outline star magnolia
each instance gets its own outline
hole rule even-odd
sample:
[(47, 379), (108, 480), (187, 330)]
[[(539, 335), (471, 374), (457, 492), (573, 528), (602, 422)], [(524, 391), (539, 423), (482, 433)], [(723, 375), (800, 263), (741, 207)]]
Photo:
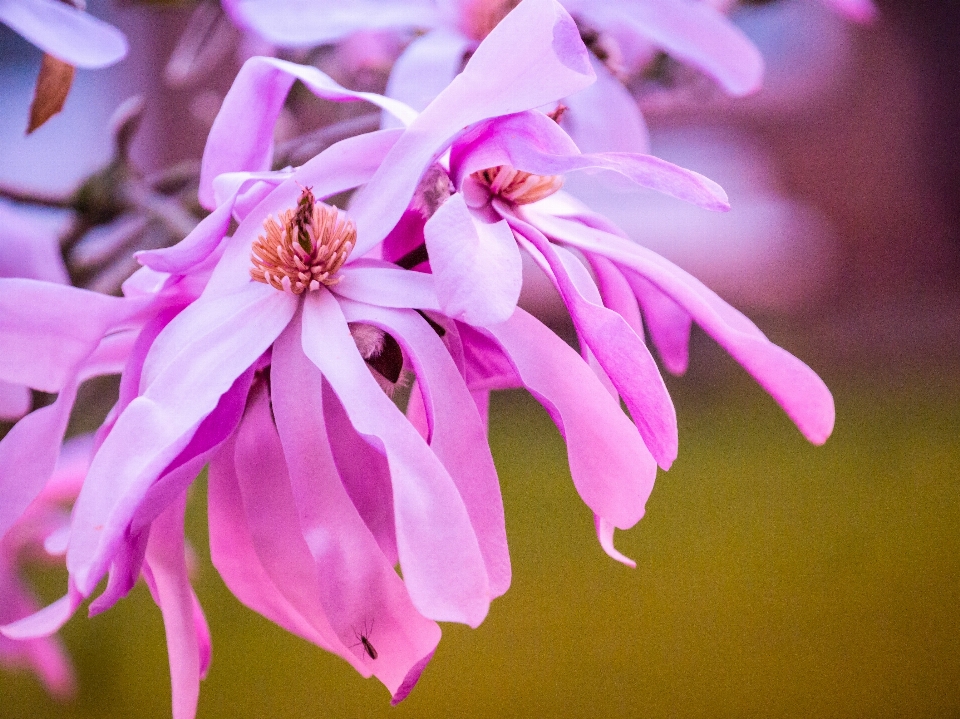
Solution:
[(128, 47), (125, 37), (115, 28), (59, 0), (0, 0), (0, 23), (6, 24), (29, 41), (44, 51), (71, 65), (87, 68), (102, 68), (116, 63), (126, 55)]

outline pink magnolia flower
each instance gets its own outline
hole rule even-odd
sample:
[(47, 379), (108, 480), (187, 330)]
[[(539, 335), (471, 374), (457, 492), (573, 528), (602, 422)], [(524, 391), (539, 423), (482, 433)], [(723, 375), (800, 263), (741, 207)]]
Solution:
[[(20, 566), (25, 559), (39, 558), (49, 560), (63, 555), (63, 544), (69, 525), (69, 515), (66, 508), (76, 497), (89, 462), (91, 437), (73, 438), (64, 445), (53, 474), (41, 493), (31, 504), (8, 533), (0, 541), (0, 623), (9, 623), (29, 615), (39, 609), (36, 600), (20, 575)], [(55, 636), (17, 641), (0, 635), (0, 665), (10, 669), (25, 668), (34, 672), (54, 695), (64, 697), (72, 693), (74, 686), (73, 672), (61, 642)]]
[(126, 55), (128, 47), (125, 37), (115, 28), (66, 3), (55, 0), (0, 0), (0, 22), (7, 25), (30, 42), (44, 51), (73, 66), (88, 68), (101, 68), (114, 64)]
[[(583, 149), (642, 151), (647, 147), (647, 130), (636, 103), (617, 77), (622, 70), (634, 71), (660, 49), (708, 74), (732, 95), (745, 95), (759, 89), (763, 68), (762, 57), (745, 35), (708, 3), (673, 0), (564, 0), (564, 5), (576, 18), (593, 51), (590, 59), (598, 78), (596, 83), (564, 100), (570, 111), (564, 122)], [(280, 47), (299, 47), (338, 42), (362, 30), (393, 28), (428, 29), (426, 33), (413, 41), (397, 59), (386, 92), (420, 111), (460, 72), (464, 59), (517, 4), (517, 0), (349, 0), (340, 3), (323, 0), (232, 0), (224, 4), (243, 27), (249, 28)]]

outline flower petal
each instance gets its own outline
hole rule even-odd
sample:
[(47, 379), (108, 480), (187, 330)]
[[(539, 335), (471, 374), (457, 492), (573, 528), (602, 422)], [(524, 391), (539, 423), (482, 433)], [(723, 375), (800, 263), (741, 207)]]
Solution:
[(33, 44), (50, 54), (72, 65), (88, 68), (99, 68), (114, 64), (125, 56), (128, 48), (126, 39), (117, 29), (67, 4), (53, 0), (0, 0), (0, 22), (9, 26)]
[(593, 373), (574, 350), (529, 314), (519, 309), (509, 321), (483, 329), (500, 344), (514, 366), (524, 385), (548, 411), (566, 441), (571, 474), (578, 493), (591, 510), (622, 530), (631, 527), (643, 516), (645, 502), (652, 489), (656, 471), (656, 464), (633, 425)]
[(511, 572), (502, 501), (498, 480), (488, 442), (486, 429), (463, 379), (443, 342), (425, 320), (414, 312), (387, 309), (349, 302), (342, 305), (347, 321), (372, 324), (384, 330), (399, 342), (412, 362), (417, 376), (417, 386), (424, 401), (429, 427), (429, 445), (451, 475), (467, 510), (483, 556), (490, 585), (491, 597), (501, 596), (509, 588)]
[(457, 193), (446, 200), (427, 222), (424, 228), (427, 249), (441, 307), (444, 313), (452, 318), (474, 325), (494, 324), (508, 319), (516, 307), (522, 284), (522, 264), (519, 250), (511, 229), (505, 221), (489, 222), (469, 210), (461, 194)]
[(412, 121), (416, 113), (401, 102), (372, 93), (350, 91), (338, 84), (318, 69), (273, 58), (255, 57), (246, 62), (237, 75), (210, 130), (201, 165), (200, 203), (209, 209), (214, 207), (213, 179), (224, 172), (250, 171), (256, 172), (270, 169), (273, 155), (273, 130), (286, 97), (295, 81), (300, 80), (315, 94), (324, 99), (341, 102), (364, 100), (395, 114), (405, 125)]
[(676, 375), (681, 375), (686, 371), (689, 360), (689, 343), (692, 324), (692, 318), (686, 310), (648, 281), (638, 274), (632, 273), (628, 280), (643, 309), (643, 313), (646, 318), (651, 338), (667, 370)]
[[(450, 84), (460, 71), (467, 51), (473, 43), (461, 34), (444, 29), (436, 29), (411, 42), (393, 65), (386, 88), (386, 94), (403, 102), (417, 111), (421, 111)], [(385, 116), (385, 122), (393, 119)]]
[(416, 431), (374, 380), (358, 352), (336, 299), (328, 292), (309, 293), (304, 301), (303, 340), (304, 353), (316, 364), (337, 394), (355, 428), (384, 451), (390, 465), (399, 556), (405, 582), (415, 605), (422, 614), (438, 621), (456, 621), (476, 626), (483, 621), (489, 606), (489, 585), (481, 553), (464, 504), (449, 474)]
[(629, 280), (633, 271), (655, 286), (692, 316), (694, 320), (738, 361), (781, 406), (807, 439), (816, 444), (822, 444), (829, 436), (834, 426), (835, 410), (832, 395), (824, 383), (806, 364), (773, 343), (747, 318), (690, 275), (650, 250), (619, 237), (560, 218), (538, 215), (536, 224), (553, 238), (589, 253), (605, 256), (625, 270)]
[[(395, 694), (412, 668), (433, 652), (440, 638), (439, 627), (416, 612), (404, 585), (356, 509), (343, 486), (330, 445), (330, 437), (325, 426), (323, 400), (323, 375), (302, 351), (300, 322), (293, 322), (274, 344), (271, 368), (271, 394), (273, 411), (289, 470), (289, 486), (282, 489), (285, 496), (291, 492), (300, 531), (316, 563), (319, 582), (318, 595), (333, 629), (346, 647), (356, 648), (355, 655)], [(368, 659), (358, 637), (360, 633), (376, 648), (377, 659)]]
[(440, 310), (440, 305), (437, 295), (434, 275), (427, 273), (403, 270), (393, 266), (379, 266), (367, 265), (362, 261), (346, 265), (340, 273), (341, 281), (329, 289), (338, 296), (385, 307), (410, 308), (429, 310)]

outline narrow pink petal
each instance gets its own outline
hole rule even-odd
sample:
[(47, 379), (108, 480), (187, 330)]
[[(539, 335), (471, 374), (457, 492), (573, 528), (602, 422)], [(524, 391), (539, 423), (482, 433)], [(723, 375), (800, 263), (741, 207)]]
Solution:
[(613, 524), (599, 516), (595, 515), (595, 525), (599, 542), (604, 551), (613, 559), (626, 565), (632, 568), (636, 568), (636, 562), (618, 551), (614, 545), (614, 534), (615, 528)]
[(649, 153), (649, 131), (639, 109), (637, 100), (606, 68), (599, 60), (591, 55), (591, 62), (598, 81), (584, 89), (565, 98), (562, 102), (567, 108), (561, 123), (583, 153), (615, 152)]
[(386, 307), (413, 308), (428, 310), (440, 310), (440, 303), (437, 296), (435, 278), (432, 274), (399, 269), (395, 266), (376, 266), (361, 260), (354, 263), (348, 263), (340, 272), (341, 281), (330, 288), (337, 296)]
[(464, 504), (449, 474), (432, 451), (376, 382), (358, 352), (336, 299), (329, 292), (313, 292), (304, 300), (303, 350), (321, 371), (339, 397), (355, 428), (384, 451), (390, 465), (399, 556), (404, 579), (414, 603), (422, 614), (438, 621), (456, 621), (476, 626), (483, 621), (489, 606), (489, 585), (481, 553)]
[(770, 342), (752, 322), (687, 273), (649, 250), (622, 238), (560, 218), (539, 215), (536, 220), (538, 225), (553, 238), (589, 253), (606, 256), (627, 272), (628, 280), (633, 271), (651, 283), (680, 306), (711, 336), (751, 373), (781, 406), (808, 440), (816, 444), (824, 443), (833, 429), (835, 414), (833, 398), (825, 384), (808, 366), (786, 351)]
[(144, 572), (163, 617), (170, 668), (173, 703), (173, 719), (195, 719), (199, 695), (200, 669), (200, 649), (194, 619), (194, 597), (189, 580), (185, 555), (184, 532), (184, 517), (186, 505), (185, 493), (159, 516), (151, 526), (144, 567)]
[(208, 257), (224, 238), (231, 223), (234, 197), (229, 201), (216, 207), (211, 214), (202, 220), (186, 238), (171, 247), (143, 251), (136, 253), (137, 260), (143, 265), (155, 271), (173, 274), (182, 274)]
[[(331, 438), (325, 426), (323, 402), (323, 375), (303, 353), (299, 323), (292, 323), (275, 344), (272, 357), (271, 382), (272, 406), (289, 471), (289, 485), (282, 490), (284, 497), (291, 492), (300, 530), (316, 563), (319, 585), (318, 595), (333, 629), (345, 646), (357, 649), (353, 652), (394, 695), (412, 668), (434, 651), (441, 635), (437, 624), (421, 616), (413, 606), (405, 586), (352, 503), (340, 479), (330, 445)], [(361, 632), (376, 649), (377, 659), (370, 658), (358, 641)]]
[(318, 97), (334, 101), (367, 101), (390, 112), (407, 124), (415, 117), (415, 113), (401, 102), (372, 93), (349, 91), (316, 68), (267, 57), (253, 57), (244, 64), (225, 98), (210, 131), (202, 160), (200, 184), (200, 203), (209, 209), (214, 207), (213, 179), (226, 172), (270, 170), (273, 153), (273, 130), (286, 97), (295, 81), (299, 80)]
[(571, 474), (578, 493), (592, 511), (622, 530), (631, 527), (643, 516), (645, 502), (652, 489), (656, 471), (656, 464), (633, 425), (578, 354), (551, 331), (521, 309), (509, 321), (485, 329), (501, 346), (512, 362), (524, 385), (547, 409), (566, 441)]
[[(564, 262), (565, 257), (533, 225), (508, 217), (512, 227), (535, 247), (544, 258), (581, 337), (595, 355), (619, 393), (624, 399), (640, 434), (661, 467), (667, 470), (678, 454), (678, 434), (675, 410), (657, 366), (644, 342), (620, 315), (583, 295), (571, 280), (570, 273)], [(568, 262), (580, 263), (576, 258), (569, 257)]]
[(698, 68), (718, 81), (728, 93), (739, 96), (752, 93), (760, 88), (764, 69), (762, 56), (747, 36), (719, 11), (706, 2), (681, 0), (606, 0), (602, 3), (584, 0), (567, 0), (572, 12), (581, 9), (585, 18), (601, 29), (608, 26), (622, 29), (624, 25), (645, 38), (674, 58)]
[(197, 638), (200, 663), (200, 680), (205, 679), (209, 671), (212, 659), (212, 640), (209, 626), (198, 599), (191, 587), (192, 620), (193, 618), (194, 631)]
[(78, 364), (94, 351), (108, 332), (133, 322), (137, 314), (147, 305), (146, 301), (112, 297), (72, 287), (25, 279), (0, 279), (0, 344), (4, 348), (0, 355), (0, 379), (49, 392), (58, 392), (75, 372)]
[(68, 593), (59, 599), (36, 612), (22, 619), (0, 626), (0, 633), (11, 639), (18, 640), (25, 640), (48, 636), (58, 631), (73, 615), (84, 599), (71, 580), (68, 586)]
[(574, 21), (555, 0), (525, 0), (502, 21), (479, 46), (461, 74), (419, 115), (389, 154), (369, 185), (361, 190), (354, 204), (358, 231), (357, 253), (364, 254), (386, 237), (406, 208), (423, 172), (464, 128), (487, 118), (524, 111), (559, 100), (589, 85), (595, 78)]
[(511, 571), (502, 501), (496, 470), (490, 452), (485, 425), (479, 414), (463, 379), (443, 342), (425, 320), (415, 312), (389, 309), (354, 303), (343, 303), (343, 311), (348, 321), (370, 323), (386, 331), (399, 342), (412, 362), (417, 378), (417, 387), (424, 404), (430, 429), (429, 445), (451, 475), (467, 510), (484, 559), (492, 597), (502, 596), (510, 586)]
[(498, 323), (510, 317), (516, 307), (522, 284), (522, 262), (511, 228), (502, 220), (491, 222), (468, 209), (462, 195), (457, 193), (446, 200), (427, 222), (424, 231), (431, 269), (436, 282), (437, 292), (443, 312), (451, 318), (479, 326)]
[(604, 305), (623, 317), (639, 338), (644, 338), (644, 327), (637, 299), (632, 288), (619, 270), (614, 264), (604, 257), (589, 254), (587, 258), (597, 277), (598, 287)]
[(233, 0), (234, 11), (245, 25), (273, 44), (282, 47), (309, 47), (336, 42), (357, 31), (381, 29), (428, 27), (436, 22), (436, 10), (431, 3), (420, 0), (391, 0), (387, 2), (372, 0), (243, 0)]
[(114, 64), (127, 54), (127, 42), (123, 34), (115, 28), (67, 4), (52, 0), (0, 0), (0, 22), (6, 24), (42, 50), (72, 65), (88, 68), (99, 68)]
[(243, 295), (193, 303), (160, 333), (145, 363), (141, 394), (123, 411), (96, 456), (74, 510), (74, 529), (67, 557), (68, 567), (85, 595), (92, 591), (107, 565), (111, 552), (151, 484), (189, 442), (199, 425), (234, 382), (267, 349), (297, 309), (291, 297), (261, 284)]
[(528, 112), (508, 117), (495, 119), (474, 130), (463, 143), (454, 148), (451, 158), (451, 169), (457, 186), (473, 172), (503, 164), (537, 175), (559, 175), (579, 170), (616, 172), (642, 187), (646, 187), (714, 211), (728, 211), (729, 207), (727, 195), (717, 183), (697, 173), (652, 156), (635, 153), (613, 152), (581, 154), (569, 137), (553, 120), (538, 112)]
[(208, 477), (208, 512), (211, 559), (230, 591), (244, 604), (288, 631), (327, 650), (339, 642), (332, 642), (329, 636), (332, 632), (320, 632), (298, 612), (277, 588), (258, 557), (247, 521), (237, 478), (236, 459), (236, 439), (233, 435), (211, 462)]
[(394, 64), (386, 88), (386, 94), (403, 102), (417, 111), (421, 111), (450, 84), (461, 69), (466, 53), (472, 42), (461, 34), (444, 29), (436, 29), (411, 42)]
[(676, 375), (681, 375), (686, 371), (689, 360), (689, 343), (692, 324), (692, 318), (686, 310), (648, 281), (638, 274), (630, 273), (629, 282), (643, 309), (652, 340), (667, 370)]

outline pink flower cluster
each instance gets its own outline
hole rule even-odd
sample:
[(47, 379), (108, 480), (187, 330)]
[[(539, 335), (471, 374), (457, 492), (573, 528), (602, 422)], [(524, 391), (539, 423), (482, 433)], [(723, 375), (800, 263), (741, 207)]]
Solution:
[[(180, 245), (139, 254), (142, 266), (116, 298), (37, 279), (0, 278), (0, 385), (57, 393), (55, 402), (25, 414), (0, 443), (0, 658), (26, 656), (55, 689), (68, 685), (67, 672), (55, 644), (45, 643), (108, 576), (106, 587), (88, 606), (92, 614), (109, 609), (143, 576), (164, 617), (177, 719), (194, 717), (201, 678), (210, 662), (210, 635), (189, 579), (183, 529), (187, 492), (200, 471), (208, 466), (210, 547), (214, 565), (238, 600), (290, 631), (345, 659), (363, 676), (377, 676), (397, 703), (409, 693), (438, 645), (441, 620), (478, 626), (512, 577), (499, 486), (487, 439), (487, 407), (490, 390), (524, 387), (544, 405), (566, 441), (572, 481), (595, 520), (599, 543), (615, 560), (632, 563), (614, 548), (614, 530), (631, 528), (642, 516), (658, 467), (667, 469), (678, 454), (677, 418), (651, 349), (674, 374), (685, 371), (693, 322), (723, 346), (774, 397), (810, 442), (825, 442), (834, 424), (833, 400), (819, 377), (693, 277), (642, 247), (561, 190), (566, 173), (603, 171), (715, 212), (730, 209), (723, 189), (696, 173), (624, 147), (585, 153), (558, 122), (561, 106), (606, 78), (573, 19), (556, 0), (524, 0), (482, 35), (450, 36), (451, 23), (411, 44), (412, 58), (452, 42), (459, 49), (434, 68), (435, 96), (415, 108), (396, 98), (347, 90), (315, 68), (258, 56), (243, 65), (209, 134), (202, 166), (199, 200), (211, 212)], [(393, 117), (387, 128), (337, 142), (301, 167), (271, 171), (274, 126), (295, 79), (326, 101), (372, 103)], [(676, 45), (734, 92), (747, 92), (759, 79), (758, 61), (731, 28), (714, 35), (720, 17), (708, 4), (610, 2), (612, 13), (664, 8), (664, 45), (685, 28), (704, 42)], [(89, 444), (90, 458), (70, 516), (59, 514), (61, 446), (80, 383), (105, 374), (121, 374), (119, 400)], [(65, 556), (69, 579), (65, 597), (38, 612), (17, 594), (17, 557), (29, 541)], [(559, 291), (576, 329), (579, 352), (518, 306), (523, 253), (532, 258)], [(238, 8), (266, 18), (265, 4), (247, 0)], [(345, 210), (323, 201), (355, 190)], [(401, 384), (410, 390), (405, 409), (392, 396)], [(445, 61), (470, 53), (463, 71)], [(601, 5), (568, 3), (588, 14)]]

